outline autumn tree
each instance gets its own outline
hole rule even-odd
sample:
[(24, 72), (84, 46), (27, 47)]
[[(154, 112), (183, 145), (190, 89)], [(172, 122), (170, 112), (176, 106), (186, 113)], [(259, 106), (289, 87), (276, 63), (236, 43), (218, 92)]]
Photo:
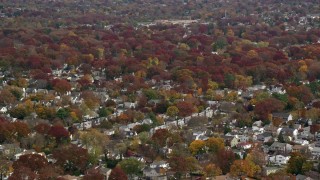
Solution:
[(189, 116), (196, 111), (196, 110), (194, 106), (194, 105), (189, 102), (183, 101), (177, 103), (177, 107), (179, 111), (179, 113), (178, 113), (180, 117), (184, 117)]
[(183, 175), (187, 174), (185, 173), (190, 173), (195, 171), (199, 169), (198, 161), (193, 157), (189, 156), (180, 156), (177, 155), (170, 157), (168, 161), (169, 161), (169, 164), (172, 170), (176, 172), (176, 177), (179, 179), (181, 179)]
[(95, 129), (89, 129), (89, 130), (82, 132), (81, 133), (80, 138), (82, 142), (86, 147), (86, 149), (88, 149), (90, 160), (91, 163), (97, 163), (100, 156), (100, 155), (104, 154), (106, 160), (107, 152), (106, 146), (108, 142), (108, 137), (102, 133)]
[(84, 102), (88, 108), (92, 110), (98, 107), (100, 103), (100, 101), (98, 97), (91, 91), (85, 91), (81, 93), (81, 97), (83, 98)]
[(152, 136), (152, 138), (151, 138), (157, 147), (162, 147), (166, 145), (167, 140), (168, 136), (169, 138), (171, 134), (167, 129), (160, 129), (156, 130), (154, 134)]
[(49, 164), (47, 160), (43, 155), (37, 154), (27, 154), (19, 157), (19, 159), (12, 164), (14, 170), (12, 175), (11, 175), (9, 179), (31, 179), (36, 178), (41, 180), (55, 178), (59, 176), (62, 172), (59, 168)]
[(48, 133), (50, 129), (50, 125), (45, 123), (41, 123), (37, 124), (34, 128), (34, 129), (37, 133), (45, 135), (48, 134)]
[(7, 160), (6, 157), (2, 156), (1, 158), (0, 156), (0, 179), (2, 179), (7, 176), (9, 175), (11, 166), (11, 161)]
[(63, 175), (63, 171), (60, 167), (50, 164), (49, 165), (39, 170), (39, 174), (38, 178), (41, 180), (53, 179), (57, 179), (62, 173)]
[(217, 163), (218, 165), (221, 169), (223, 173), (224, 174), (228, 173), (230, 170), (231, 165), (235, 159), (235, 153), (234, 155), (233, 151), (229, 150), (222, 150), (218, 152), (216, 158), (217, 156)]
[(262, 145), (256, 145), (258, 146), (254, 146), (251, 150), (252, 151), (248, 153), (245, 159), (252, 162), (260, 167), (261, 167), (265, 166), (267, 162), (265, 158), (265, 154), (262, 149), (261, 146)]
[(0, 118), (0, 142), (2, 143), (7, 141), (10, 142), (15, 140), (15, 135), (16, 131), (15, 130), (15, 126), (11, 123), (5, 119), (4, 118)]
[(244, 77), (246, 76), (240, 75), (235, 75), (234, 86), (236, 87), (234, 88), (245, 89), (250, 86), (252, 85), (252, 77), (250, 76)]
[(100, 168), (90, 168), (92, 169), (88, 169), (83, 177), (83, 180), (93, 180), (91, 179), (99, 180), (103, 180), (105, 179), (104, 175), (100, 173)]
[(31, 131), (28, 125), (28, 124), (18, 121), (12, 123), (15, 128), (16, 135), (18, 140), (22, 138), (23, 137), (27, 137)]
[(312, 94), (311, 90), (304, 85), (299, 85), (301, 86), (291, 86), (287, 88), (286, 88), (288, 95), (296, 98), (300, 101), (304, 103), (305, 104), (309, 103), (313, 98), (313, 94)]
[(63, 79), (54, 79), (51, 83), (53, 87), (54, 90), (60, 94), (64, 94), (69, 91), (71, 90), (71, 86), (69, 82), (67, 80)]
[(18, 180), (25, 179), (36, 180), (37, 178), (37, 174), (30, 169), (31, 168), (26, 167), (22, 167), (18, 169), (13, 172), (8, 179), (11, 180)]
[(47, 166), (48, 165), (48, 161), (47, 160), (44, 156), (37, 154), (28, 154), (20, 156), (18, 160), (13, 163), (13, 167), (15, 170), (20, 168), (23, 167), (30, 168), (30, 170), (36, 173), (37, 172), (41, 169)]
[(256, 165), (252, 162), (245, 160), (235, 160), (231, 166), (230, 169), (230, 173), (232, 176), (239, 177), (244, 176), (255, 177), (256, 174), (261, 171), (260, 167)]
[(193, 155), (195, 155), (200, 154), (205, 152), (205, 142), (202, 140), (195, 140), (189, 145), (189, 149)]
[(208, 148), (208, 151), (211, 152), (216, 153), (220, 151), (224, 150), (225, 146), (224, 141), (222, 138), (218, 138), (212, 137), (208, 139), (207, 139), (205, 143), (207, 148)]
[(167, 108), (166, 114), (170, 117), (176, 119), (176, 117), (178, 114), (179, 113), (179, 109), (175, 106), (171, 106)]
[(204, 172), (205, 172), (207, 177), (213, 177), (218, 176), (222, 174), (222, 170), (216, 165), (211, 163), (207, 165), (204, 167)]
[(110, 180), (127, 180), (128, 178), (126, 174), (121, 168), (122, 167), (118, 166), (113, 169), (112, 170), (109, 177)]
[(268, 99), (264, 99), (264, 100), (257, 103), (254, 110), (255, 113), (258, 117), (264, 119), (262, 120), (267, 120), (270, 113), (280, 111), (284, 109), (284, 103), (274, 98), (266, 98)]
[(11, 104), (17, 101), (16, 97), (7, 89), (4, 89), (0, 91), (0, 104), (3, 105)]
[(52, 137), (54, 137), (57, 143), (62, 143), (64, 141), (68, 140), (69, 136), (69, 133), (63, 126), (59, 125), (53, 125), (55, 126), (51, 126), (50, 131), (49, 129), (48, 134)]
[(35, 108), (35, 112), (36, 112), (38, 117), (42, 119), (46, 119), (51, 120), (55, 117), (56, 111), (54, 108), (47, 107), (43, 106), (39, 106)]
[(53, 157), (57, 160), (56, 164), (63, 168), (66, 173), (70, 173), (73, 174), (78, 175), (84, 172), (87, 167), (89, 158), (89, 155), (87, 150), (76, 145), (70, 144), (71, 145), (67, 145), (61, 146), (53, 151)]
[(15, 107), (11, 109), (10, 108), (9, 114), (10, 112), (10, 116), (18, 119), (24, 119), (28, 114), (28, 112), (26, 108), (24, 107), (22, 106), (24, 105), (19, 105)]

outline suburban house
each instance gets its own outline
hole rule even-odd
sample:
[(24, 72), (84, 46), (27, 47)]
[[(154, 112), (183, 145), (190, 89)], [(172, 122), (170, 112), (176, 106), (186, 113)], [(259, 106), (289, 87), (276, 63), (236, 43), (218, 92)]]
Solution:
[(272, 117), (273, 119), (277, 118), (281, 119), (285, 122), (287, 122), (293, 120), (293, 118), (292, 114), (288, 113), (272, 113)]
[(225, 143), (226, 145), (231, 147), (232, 148), (236, 146), (239, 142), (239, 138), (235, 136), (226, 136), (224, 137)]
[(308, 146), (300, 145), (293, 145), (292, 150), (292, 152), (298, 152), (302, 154), (305, 154), (309, 152)]
[(292, 145), (285, 143), (275, 142), (269, 147), (269, 151), (271, 151), (281, 153), (290, 153), (292, 150)]
[(252, 144), (248, 142), (241, 142), (236, 145), (237, 147), (237, 148), (246, 150), (251, 148), (252, 146)]
[(281, 128), (280, 127), (277, 131), (278, 136), (280, 134), (281, 134), (288, 139), (290, 140), (288, 141), (294, 141), (292, 140), (297, 139), (298, 131), (299, 130), (291, 128), (285, 127)]
[(314, 146), (309, 146), (309, 149), (314, 159), (316, 159), (320, 158), (320, 147), (317, 147), (313, 145)]
[(281, 170), (281, 168), (277, 167), (269, 167), (267, 166), (263, 168), (263, 174), (267, 176), (273, 173), (275, 173)]
[(295, 138), (294, 143), (302, 145), (308, 145), (309, 143), (309, 141), (308, 140), (300, 139), (296, 139)]
[(155, 168), (147, 167), (143, 169), (143, 176), (148, 179), (151, 180), (167, 180), (166, 170), (165, 170), (162, 168), (159, 167)]
[(169, 163), (165, 161), (161, 160), (163, 161), (155, 161), (152, 163), (150, 165), (151, 168), (155, 168), (159, 167), (168, 169), (169, 167)]
[(248, 137), (250, 136), (244, 135), (238, 135), (239, 141), (240, 142), (248, 142), (250, 138)]
[(272, 133), (267, 132), (263, 132), (265, 133), (259, 134), (256, 136), (257, 140), (263, 142), (264, 143), (268, 142), (272, 140)]
[(290, 156), (285, 156), (280, 154), (278, 155), (274, 155), (269, 157), (268, 161), (273, 164), (278, 165), (283, 165), (287, 164), (290, 158)]
[(23, 152), (22, 151), (22, 150), (19, 145), (20, 144), (3, 144), (1, 145), (0, 146), (0, 155), (5, 157), (12, 158), (15, 154)]
[(311, 137), (312, 135), (310, 132), (310, 126), (306, 126), (308, 127), (305, 127), (299, 130), (298, 135), (301, 139), (302, 138), (307, 139)]

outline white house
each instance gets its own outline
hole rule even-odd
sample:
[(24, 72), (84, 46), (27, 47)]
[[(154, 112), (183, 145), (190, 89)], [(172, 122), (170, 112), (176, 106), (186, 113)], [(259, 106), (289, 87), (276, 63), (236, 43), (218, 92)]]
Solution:
[(293, 120), (293, 118), (292, 114), (288, 113), (272, 113), (272, 118), (278, 118), (284, 120), (286, 122)]
[(320, 156), (320, 147), (310, 146), (309, 147), (310, 151), (313, 157), (315, 158), (319, 158)]
[(159, 167), (167, 169), (169, 168), (169, 163), (165, 161), (154, 161), (154, 162), (150, 164), (150, 168), (155, 168)]
[(309, 141), (301, 139), (296, 139), (295, 138), (294, 143), (302, 145), (308, 145), (309, 143)]
[(301, 131), (300, 129), (299, 136), (302, 138), (306, 138), (311, 137), (312, 134), (310, 132), (310, 126), (306, 126), (308, 127), (304, 127)]
[(106, 135), (110, 136), (115, 134), (115, 130), (111, 129), (109, 130), (105, 130), (103, 133)]
[(279, 165), (283, 165), (287, 164), (290, 158), (290, 156), (278, 155), (273, 155), (275, 156), (270, 156), (269, 158), (269, 162), (273, 164)]
[(237, 135), (239, 139), (239, 142), (248, 142), (249, 140), (249, 136), (245, 135)]
[(6, 113), (8, 111), (7, 107), (3, 107), (0, 109), (0, 113)]
[(238, 148), (246, 150), (251, 148), (252, 146), (252, 144), (248, 142), (241, 142), (236, 145)]
[(124, 107), (128, 109), (130, 108), (134, 108), (133, 109), (137, 107), (138, 103), (136, 102), (124, 102)]

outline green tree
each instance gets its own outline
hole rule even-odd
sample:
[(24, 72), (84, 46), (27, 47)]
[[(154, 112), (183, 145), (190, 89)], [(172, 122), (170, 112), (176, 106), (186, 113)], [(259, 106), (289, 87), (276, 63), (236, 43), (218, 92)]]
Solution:
[(311, 164), (311, 167), (308, 161), (307, 163), (307, 158), (299, 153), (293, 153), (292, 152), (291, 157), (288, 162), (287, 168), (287, 172), (295, 175), (299, 174), (303, 174), (308, 171), (312, 169), (313, 166)]
[(160, 96), (157, 94), (159, 94), (156, 90), (152, 89), (145, 89), (143, 92), (148, 99), (149, 100), (156, 99)]
[(224, 82), (225, 86), (229, 88), (233, 88), (234, 86), (235, 76), (232, 74), (229, 73), (225, 74), (224, 78)]
[(106, 117), (112, 113), (112, 109), (111, 111), (110, 109), (105, 107), (101, 107), (101, 109), (100, 107), (98, 111), (99, 117)]
[(127, 159), (123, 160), (119, 163), (119, 164), (121, 168), (127, 175), (132, 178), (135, 175), (140, 176), (142, 175), (142, 171), (143, 165), (141, 162), (136, 159), (132, 158)]
[(68, 109), (64, 108), (61, 108), (57, 111), (56, 116), (59, 117), (61, 119), (66, 119), (68, 116), (69, 118), (70, 112)]

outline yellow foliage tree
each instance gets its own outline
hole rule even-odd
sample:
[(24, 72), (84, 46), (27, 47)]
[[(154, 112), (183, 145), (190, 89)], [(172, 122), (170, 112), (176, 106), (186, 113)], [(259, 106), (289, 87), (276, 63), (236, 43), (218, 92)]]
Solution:
[(208, 89), (210, 89), (215, 90), (219, 88), (219, 87), (218, 83), (215, 82), (211, 80), (209, 80), (208, 83)]
[(104, 134), (95, 129), (89, 129), (89, 130), (81, 132), (80, 137), (82, 144), (84, 144), (88, 150), (93, 162), (98, 160), (99, 156), (103, 154), (106, 156), (107, 151), (106, 146), (109, 141), (109, 138)]
[(242, 75), (235, 75), (235, 79), (234, 84), (236, 88), (244, 89), (252, 85), (253, 81), (252, 80), (252, 76), (248, 76), (246, 77)]
[(238, 95), (236, 91), (232, 91), (228, 93), (225, 98), (227, 101), (233, 101), (237, 100), (237, 97)]
[(230, 174), (235, 177), (247, 176), (251, 177), (255, 177), (257, 173), (261, 171), (261, 168), (253, 163), (252, 161), (244, 160), (235, 160), (231, 166), (230, 170)]
[(216, 153), (225, 148), (224, 140), (222, 138), (218, 138), (212, 137), (208, 139), (208, 141), (207, 139), (205, 143), (207, 148), (208, 148), (208, 151)]
[(205, 141), (201, 140), (195, 140), (190, 144), (189, 149), (193, 155), (194, 155), (198, 154), (204, 151), (205, 145)]
[(222, 170), (216, 165), (211, 163), (209, 164), (208, 165), (204, 167), (204, 172), (206, 173), (207, 177), (213, 177), (218, 176), (222, 174)]

